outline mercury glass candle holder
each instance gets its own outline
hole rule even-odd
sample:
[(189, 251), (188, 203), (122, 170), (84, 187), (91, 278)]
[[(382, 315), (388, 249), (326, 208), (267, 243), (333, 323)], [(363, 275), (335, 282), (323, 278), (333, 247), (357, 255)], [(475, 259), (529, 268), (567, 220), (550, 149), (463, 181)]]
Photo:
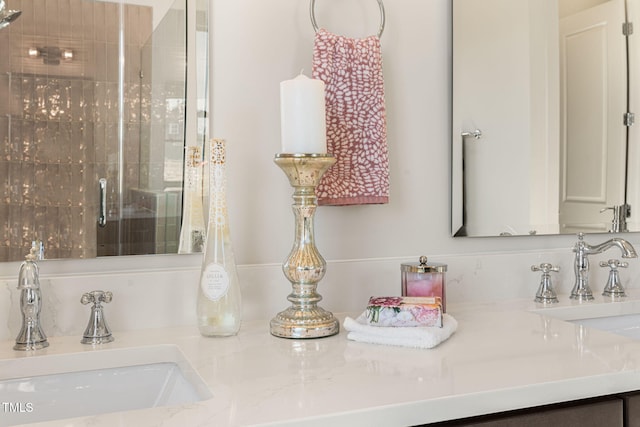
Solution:
[(316, 247), (314, 236), (314, 217), (317, 206), (316, 188), (322, 176), (336, 161), (335, 156), (324, 154), (276, 154), (274, 161), (285, 173), (294, 189), (292, 206), (295, 218), (295, 235), (293, 247), (288, 257), (283, 264), (283, 271), (286, 278), (291, 282), (293, 292), (286, 297), (291, 303), (290, 307), (276, 315), (270, 322), (270, 331), (272, 335), (287, 338), (316, 338), (330, 336), (339, 333), (339, 323), (332, 313), (318, 306), (322, 298), (317, 291), (318, 282), (323, 278), (326, 270), (326, 263)]

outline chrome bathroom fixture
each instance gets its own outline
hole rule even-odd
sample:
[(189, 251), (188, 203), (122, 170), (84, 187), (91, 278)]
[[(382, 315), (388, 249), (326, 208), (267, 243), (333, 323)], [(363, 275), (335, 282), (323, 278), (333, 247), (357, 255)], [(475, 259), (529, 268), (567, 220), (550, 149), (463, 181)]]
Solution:
[(99, 344), (112, 342), (114, 339), (105, 319), (101, 302), (108, 303), (112, 301), (112, 292), (97, 290), (82, 294), (81, 302), (83, 305), (92, 304), (91, 315), (81, 341), (82, 344)]
[(480, 129), (476, 129), (472, 131), (462, 131), (461, 133), (461, 137), (463, 138), (472, 137), (476, 140), (481, 139), (482, 137), (482, 132)]
[(6, 5), (4, 0), (0, 0), (0, 30), (8, 26), (21, 15), (22, 11), (18, 10), (7, 10)]
[(36, 262), (36, 248), (32, 247), (30, 252), (26, 257), (20, 268), (17, 288), (20, 290), (20, 307), (22, 315), (22, 327), (16, 339), (16, 343), (13, 348), (14, 350), (27, 351), (41, 349), (47, 347), (49, 344), (40, 324), (40, 314), (42, 306), (42, 300), (39, 279), (39, 271)]
[(620, 279), (618, 268), (628, 268), (628, 262), (622, 262), (616, 259), (609, 259), (611, 260), (599, 262), (600, 267), (608, 267), (610, 268), (608, 280), (604, 289), (602, 295), (607, 297), (616, 298), (627, 297), (625, 291)]
[[(384, 32), (386, 20), (386, 15), (384, 5), (382, 0), (377, 0), (379, 6), (381, 18), (379, 27), (377, 37), (380, 38)], [(317, 32), (319, 28), (316, 21), (315, 14), (315, 0), (310, 0), (310, 17), (313, 28)]]
[(534, 301), (545, 304), (554, 303), (558, 302), (557, 296), (552, 284), (550, 272), (560, 272), (560, 266), (554, 266), (549, 263), (542, 263), (538, 266), (532, 264), (531, 269), (534, 272), (542, 272), (540, 284)]
[(98, 227), (105, 228), (107, 224), (107, 178), (99, 178), (99, 206)]
[(339, 322), (331, 313), (316, 305), (323, 299), (317, 291), (317, 285), (326, 272), (326, 263), (315, 246), (314, 229), (314, 217), (317, 206), (316, 188), (325, 172), (337, 161), (333, 155), (319, 154), (276, 154), (274, 161), (286, 174), (294, 190), (292, 207), (295, 217), (295, 235), (293, 248), (282, 266), (285, 277), (291, 282), (293, 292), (286, 298), (293, 304), (270, 321), (270, 331), (272, 335), (285, 338), (316, 338), (334, 335), (339, 332)]
[(627, 241), (621, 238), (612, 238), (596, 246), (592, 246), (584, 242), (584, 233), (578, 233), (578, 241), (575, 245), (572, 250), (575, 254), (574, 268), (575, 274), (575, 283), (569, 298), (581, 301), (587, 301), (595, 299), (589, 286), (589, 264), (588, 255), (599, 254), (613, 247), (618, 247), (622, 253), (622, 258), (637, 258), (637, 254), (634, 247)]
[(41, 58), (43, 63), (47, 65), (60, 65), (61, 61), (70, 62), (74, 59), (74, 53), (72, 49), (66, 48), (61, 48), (54, 46), (43, 46), (41, 47), (32, 47), (28, 49), (27, 54), (31, 59)]
[(610, 232), (613, 233), (624, 232), (628, 232), (627, 218), (631, 216), (631, 206), (627, 204), (617, 205), (600, 209), (600, 214), (608, 210), (613, 210), (613, 217)]

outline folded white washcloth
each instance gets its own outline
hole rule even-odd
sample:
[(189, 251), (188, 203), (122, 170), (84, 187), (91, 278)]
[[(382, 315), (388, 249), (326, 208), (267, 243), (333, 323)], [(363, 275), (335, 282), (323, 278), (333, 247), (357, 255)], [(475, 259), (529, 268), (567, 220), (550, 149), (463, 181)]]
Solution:
[(372, 326), (367, 323), (366, 313), (364, 313), (355, 320), (349, 317), (345, 317), (344, 328), (349, 332), (347, 336), (350, 340), (369, 343), (420, 348), (433, 348), (450, 337), (456, 330), (458, 325), (457, 321), (449, 314), (443, 314), (443, 324), (442, 328), (436, 327), (388, 327)]

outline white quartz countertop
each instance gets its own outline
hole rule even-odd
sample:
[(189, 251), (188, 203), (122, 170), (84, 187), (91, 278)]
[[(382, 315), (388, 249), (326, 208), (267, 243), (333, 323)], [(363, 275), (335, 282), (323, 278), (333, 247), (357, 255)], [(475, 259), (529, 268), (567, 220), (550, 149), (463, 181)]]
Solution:
[[(269, 321), (244, 323), (238, 336), (225, 338), (202, 338), (195, 327), (122, 332), (115, 331), (116, 341), (96, 348), (80, 344), (79, 337), (51, 337), (49, 348), (29, 354), (13, 351), (11, 341), (0, 342), (0, 360), (135, 347), (166, 345), (177, 346), (209, 387), (213, 398), (192, 404), (115, 413), (36, 424), (52, 426), (247, 426), (251, 425), (296, 426), (408, 426), (554, 403), (640, 389), (640, 341), (591, 329), (539, 314), (534, 303), (527, 301), (505, 301), (492, 303), (467, 305), (450, 304), (448, 312), (459, 322), (458, 330), (449, 340), (430, 350), (383, 346), (349, 341), (344, 330), (334, 337), (308, 340), (292, 340), (273, 337), (269, 333)], [(639, 293), (622, 303), (597, 302), (581, 304), (566, 302), (540, 312), (563, 318), (593, 317), (614, 312), (640, 312)]]

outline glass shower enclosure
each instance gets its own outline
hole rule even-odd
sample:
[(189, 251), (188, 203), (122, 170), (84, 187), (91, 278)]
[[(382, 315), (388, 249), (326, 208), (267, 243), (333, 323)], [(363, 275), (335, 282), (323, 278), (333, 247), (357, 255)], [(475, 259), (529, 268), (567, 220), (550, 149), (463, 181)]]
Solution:
[(0, 261), (22, 260), (30, 247), (36, 246), (44, 258), (89, 258), (97, 256), (164, 253), (177, 253), (180, 227), (185, 136), (186, 98), (186, 0), (128, 3), (85, 0), (23, 0), (7, 2), (11, 9), (21, 9), (22, 15), (9, 26), (0, 30), (0, 51), (9, 53), (0, 63), (0, 216), (3, 220), (0, 232)]

